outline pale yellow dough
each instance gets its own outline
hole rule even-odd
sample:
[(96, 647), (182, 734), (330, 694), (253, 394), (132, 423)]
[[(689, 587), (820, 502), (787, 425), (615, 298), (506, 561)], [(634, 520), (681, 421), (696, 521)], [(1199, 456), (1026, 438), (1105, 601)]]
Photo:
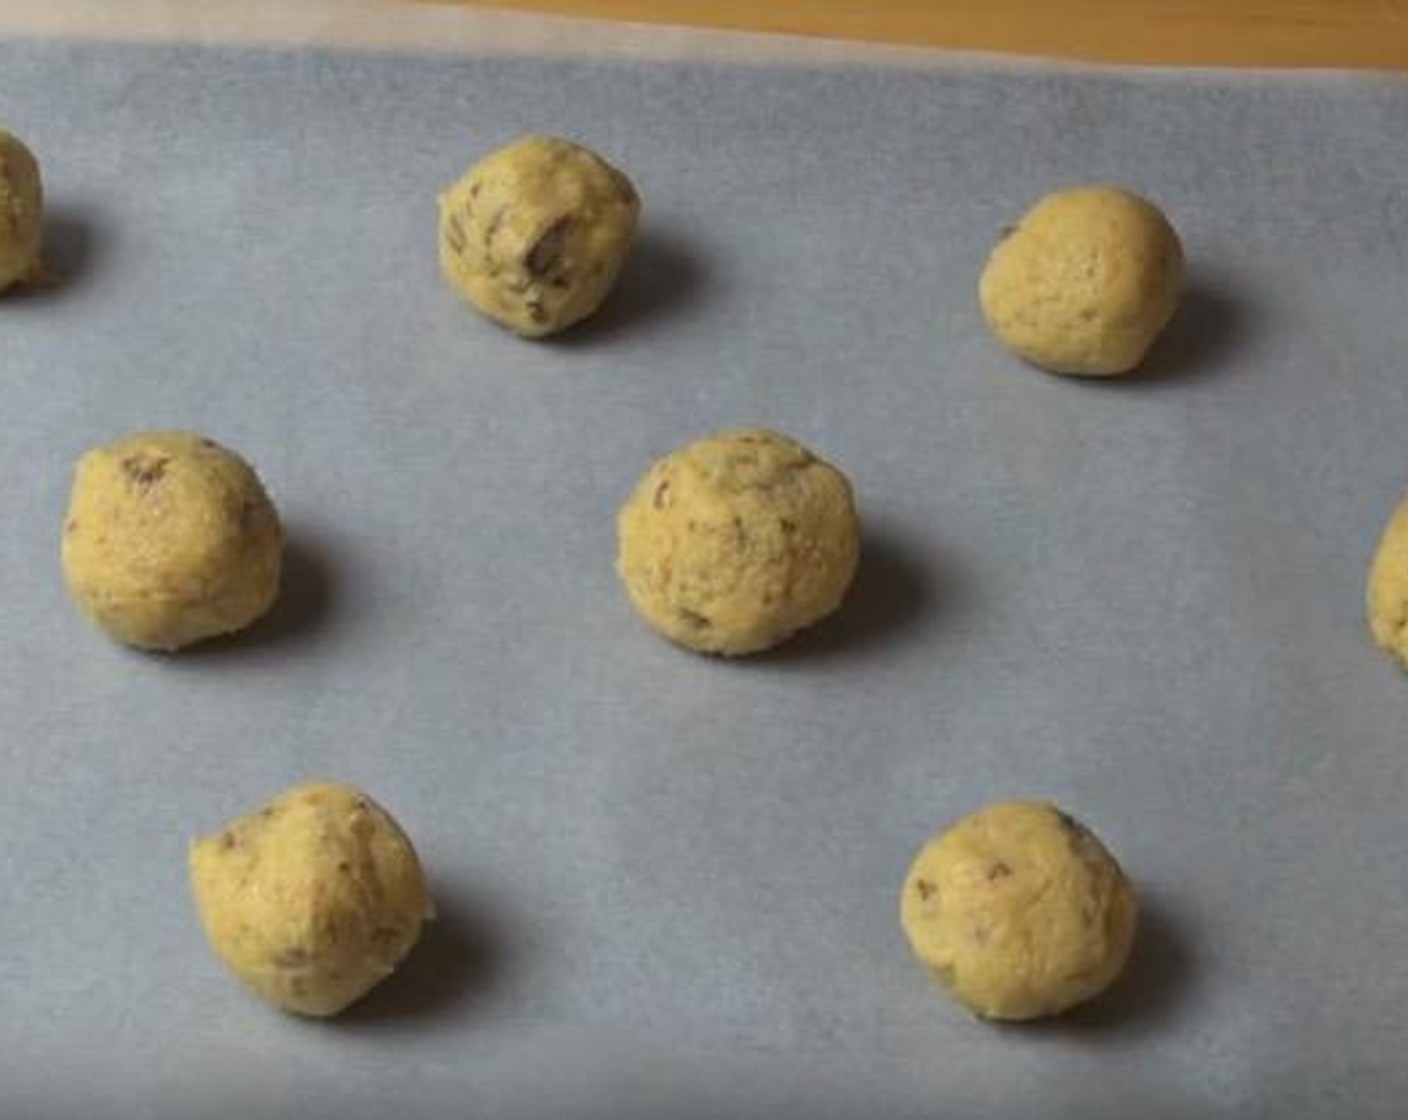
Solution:
[(978, 284), (981, 306), (989, 327), (1003, 344), (1029, 362), (1056, 373), (1098, 376), (1119, 375), (1135, 368), (1172, 317), (1182, 296), (1185, 260), (1178, 236), (1159, 208), (1129, 191), (1109, 186), (1088, 186), (1059, 191), (1040, 200), (994, 248)]
[(77, 464), (61, 548), (63, 568), (72, 597), (85, 614), (115, 640), (141, 648), (169, 650), (245, 627), (268, 609), (277, 595), (284, 537), (276, 511), (253, 469), (236, 454), (199, 435), (174, 430), (137, 433), (88, 451)]
[(422, 926), (434, 913), (420, 864), (410, 840), (388, 813), (362, 792), (348, 785), (314, 782), (289, 789), (260, 809), (193, 843), (189, 859), (191, 886), (202, 926), (216, 955), (241, 980), (270, 1004), (310, 1016), (333, 1016), (358, 999), (394, 970), (418, 939)]
[(595, 312), (613, 287), (634, 235), (640, 208), (638, 196), (627, 177), (592, 151), (566, 140), (543, 136), (527, 136), (483, 158), (439, 198), (439, 253), (443, 272), (453, 287), (478, 309), (520, 335), (537, 338), (563, 329)]
[(1133, 944), (1137, 922), (1136, 896), (1115, 860), (1089, 830), (1050, 804), (1020, 801), (994, 804), (954, 824), (920, 851), (909, 871), (902, 890), (901, 923), (914, 952), (956, 999), (983, 1017), (1005, 1020), (1025, 1020), (1059, 1013), (1104, 991), (1120, 974)]
[(1376, 642), (1408, 666), (1408, 497), (1405, 497), (1389, 519), (1372, 562), (1367, 583), (1367, 615), (1369, 627)]
[(31, 152), (17, 137), (0, 128), (0, 291), (38, 277), (41, 271), (40, 257), (43, 225), (42, 188), (38, 164)]
[(658, 461), (641, 479), (618, 516), (618, 572), (637, 611), (656, 631), (684, 646), (701, 652), (736, 655), (765, 650), (837, 609), (857, 569), (860, 531), (851, 488), (845, 475), (790, 438), (764, 429), (724, 432), (698, 441)]

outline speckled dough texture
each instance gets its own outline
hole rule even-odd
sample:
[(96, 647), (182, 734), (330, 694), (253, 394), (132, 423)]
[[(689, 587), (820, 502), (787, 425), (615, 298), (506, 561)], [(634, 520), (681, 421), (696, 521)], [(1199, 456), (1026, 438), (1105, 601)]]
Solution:
[(43, 223), (42, 184), (38, 164), (32, 153), (19, 138), (0, 128), (0, 292), (39, 275), (41, 268), (40, 259)]
[(658, 461), (640, 480), (618, 516), (618, 572), (637, 611), (657, 631), (673, 641), (700, 652), (737, 655), (765, 650), (837, 609), (856, 571), (859, 555), (859, 525), (851, 488), (846, 476), (789, 437), (762, 429), (724, 432), (698, 441)]
[(1388, 521), (1371, 564), (1367, 583), (1366, 602), (1368, 623), (1374, 639), (1381, 647), (1395, 656), (1408, 668), (1408, 496), (1404, 497)]
[(1055, 373), (1108, 377), (1134, 370), (1172, 317), (1181, 298), (1184, 278), (1183, 248), (1172, 226), (1155, 205), (1128, 191), (1114, 186), (1087, 186), (1058, 191), (1040, 200), (994, 248), (979, 281), (980, 306), (991, 330), (1004, 345), (1026, 360)]
[(639, 198), (629, 179), (597, 154), (571, 141), (547, 136), (526, 136), (482, 159), (440, 197), (439, 252), (443, 273), (457, 292), (484, 313), (523, 337), (541, 337), (563, 329), (595, 312), (614, 285), (634, 235), (640, 208)]
[(1112, 856), (1088, 829), (1050, 804), (1018, 801), (992, 805), (956, 823), (921, 849), (909, 871), (902, 890), (901, 923), (915, 954), (956, 999), (984, 1018), (1025, 1020), (1059, 1013), (1107, 989), (1121, 972), (1133, 943), (1137, 922), (1136, 895)]
[(391, 973), (416, 942), (433, 909), (420, 863), (410, 840), (385, 809), (355, 787), (327, 782), (312, 782), (289, 789), (258, 810), (193, 843), (189, 859), (191, 886), (202, 926), (215, 953), (232, 972), (262, 998), (283, 1009), (311, 1016), (331, 1016), (343, 1010)]
[(197, 434), (175, 430), (135, 433), (87, 452), (77, 464), (61, 546), (62, 565), (72, 598), (88, 617), (117, 641), (141, 648), (171, 651), (209, 637), (240, 630), (268, 611), (278, 593), (284, 535), (275, 508), (254, 471), (240, 456)]

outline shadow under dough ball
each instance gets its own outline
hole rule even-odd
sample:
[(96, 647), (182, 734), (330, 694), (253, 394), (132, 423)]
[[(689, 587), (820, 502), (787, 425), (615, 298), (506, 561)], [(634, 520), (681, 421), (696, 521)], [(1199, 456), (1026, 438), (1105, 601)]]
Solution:
[(87, 452), (77, 464), (61, 547), (62, 564), (71, 596), (86, 616), (117, 641), (139, 648), (170, 651), (213, 636), (240, 630), (265, 613), (277, 597), (284, 537), (276, 510), (253, 469), (236, 454), (197, 434), (177, 431), (139, 432)]
[(692, 443), (657, 462), (640, 480), (618, 516), (618, 572), (637, 611), (651, 627), (677, 644), (705, 653), (739, 655), (765, 650), (837, 609), (853, 578), (859, 559), (859, 527), (852, 491), (846, 476), (794, 440), (766, 429), (724, 432)]
[(1366, 594), (1367, 619), (1372, 634), (1378, 645), (1395, 656), (1408, 668), (1408, 497), (1405, 497), (1388, 520), (1370, 568)]
[(1134, 370), (1171, 319), (1181, 299), (1184, 282), (1184, 254), (1176, 232), (1160, 210), (1145, 199), (1115, 186), (1085, 186), (1059, 191), (1041, 199), (993, 249), (978, 285), (984, 319), (998, 340), (1022, 358), (1051, 372), (1091, 376), (1117, 375)]
[(20, 283), (36, 279), (41, 274), (41, 253), (43, 222), (42, 188), (38, 162), (24, 143), (7, 131), (0, 129), (0, 292)]
[(414, 845), (390, 815), (359, 789), (335, 783), (312, 782), (288, 789), (260, 809), (193, 843), (189, 858), (190, 881), (197, 910), (210, 945), (229, 970), (264, 1000), (286, 1010), (310, 1016), (333, 1016), (361, 997), (393, 971), (414, 945), (434, 911)]
[(914, 953), (954, 998), (982, 1017), (1003, 1020), (1025, 1020), (1057, 1014), (1102, 992), (1119, 976), (1130, 954), (1137, 926), (1136, 895), (1115, 860), (1090, 830), (1048, 803), (1017, 801), (991, 805), (961, 820), (926, 845), (913, 862), (902, 889), (901, 923)]
[(595, 312), (613, 287), (634, 236), (641, 204), (630, 179), (592, 151), (565, 139), (528, 135), (482, 159), (439, 198), (439, 256), (443, 272), (454, 289), (480, 311), (523, 337), (542, 337), (564, 329)]

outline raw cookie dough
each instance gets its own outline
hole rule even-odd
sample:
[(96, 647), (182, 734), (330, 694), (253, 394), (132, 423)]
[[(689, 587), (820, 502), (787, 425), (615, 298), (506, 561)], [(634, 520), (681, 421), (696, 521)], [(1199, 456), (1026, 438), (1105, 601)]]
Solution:
[(337, 1014), (390, 974), (418, 940), (422, 924), (434, 915), (421, 867), (411, 842), (391, 816), (361, 791), (346, 785), (316, 782), (290, 788), (259, 810), (192, 844), (189, 860), (191, 884), (201, 923), (215, 953), (238, 978), (269, 1003), (303, 1015), (326, 1016)]
[(851, 487), (843, 474), (788, 437), (764, 429), (724, 432), (698, 441), (658, 461), (642, 478), (619, 514), (618, 572), (634, 605), (645, 621), (667, 638), (697, 651), (735, 656), (767, 649), (838, 608), (857, 568), (860, 532)]
[(114, 639), (139, 648), (173, 650), (208, 637), (239, 630), (266, 612), (277, 596), (284, 539), (278, 516), (257, 475), (239, 456), (196, 434), (174, 430), (137, 433), (88, 451), (78, 462), (62, 539), (62, 562), (71, 596), (87, 616)]
[(1056, 1014), (1104, 991), (1121, 972), (1133, 943), (1137, 922), (1136, 896), (1116, 862), (1090, 830), (1045, 802), (996, 803), (954, 824), (920, 850), (904, 882), (900, 920), (914, 952), (954, 997), (984, 1018), (1022, 1020)]
[(42, 234), (42, 188), (38, 164), (29, 149), (14, 135), (0, 128), (0, 291), (38, 276), (41, 270), (40, 257)]
[(541, 337), (566, 328), (594, 312), (613, 287), (633, 237), (640, 209), (638, 196), (628, 178), (593, 152), (569, 141), (545, 136), (527, 136), (483, 158), (440, 197), (439, 253), (443, 272), (455, 289), (478, 309), (523, 337)]
[(1405, 497), (1388, 521), (1370, 569), (1367, 586), (1367, 616), (1370, 629), (1376, 642), (1403, 662), (1408, 668), (1408, 497)]
[(1112, 186), (1088, 186), (1059, 191), (1040, 200), (994, 248), (979, 281), (980, 302), (988, 325), (1001, 342), (1025, 360), (1053, 372), (1096, 376), (1122, 374), (1135, 368), (1172, 317), (1182, 295), (1184, 272), (1183, 250), (1174, 229), (1156, 206), (1129, 192)]

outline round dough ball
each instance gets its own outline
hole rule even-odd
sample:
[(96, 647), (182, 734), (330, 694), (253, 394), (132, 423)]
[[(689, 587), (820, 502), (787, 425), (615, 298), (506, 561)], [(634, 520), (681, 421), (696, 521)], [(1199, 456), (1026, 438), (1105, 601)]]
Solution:
[(362, 791), (343, 784), (312, 782), (286, 790), (262, 808), (193, 843), (189, 859), (191, 886), (202, 925), (214, 952), (237, 977), (269, 1003), (304, 1015), (329, 1016), (343, 1010), (390, 974), (411, 949), (434, 910), (413, 844), (393, 818)]
[(172, 430), (136, 433), (88, 452), (78, 461), (62, 541), (62, 562), (70, 593), (83, 612), (114, 639), (139, 648), (173, 650), (208, 637), (239, 630), (266, 612), (277, 596), (284, 539), (278, 516), (257, 475), (239, 456), (196, 434)]
[(1088, 186), (1060, 191), (1041, 199), (994, 248), (979, 281), (980, 304), (990, 329), (1004, 345), (1031, 363), (1057, 373), (1100, 376), (1125, 373), (1136, 367), (1174, 314), (1183, 291), (1184, 253), (1174, 229), (1156, 206), (1130, 192), (1111, 186)]
[(42, 187), (38, 164), (31, 152), (17, 137), (0, 128), (0, 291), (36, 277), (40, 272), (40, 255), (42, 235)]
[(1408, 668), (1408, 497), (1405, 497), (1388, 521), (1370, 568), (1366, 594), (1368, 624), (1376, 642), (1403, 662)]
[(442, 270), (454, 289), (481, 311), (523, 337), (541, 337), (565, 328), (596, 311), (614, 284), (633, 238), (640, 208), (638, 196), (627, 177), (590, 150), (563, 139), (529, 135), (485, 157), (439, 198), (439, 251)]
[(992, 805), (960, 821), (922, 848), (903, 883), (901, 922), (914, 952), (956, 999), (984, 1018), (1023, 1020), (1059, 1013), (1102, 992), (1118, 977), (1130, 952), (1138, 920), (1135, 894), (1115, 860), (1089, 830), (1050, 804), (1019, 801)]
[(736, 655), (765, 650), (837, 609), (858, 567), (859, 523), (849, 482), (842, 473), (787, 436), (764, 430), (741, 430), (704, 438), (660, 460), (643, 476), (619, 514), (618, 572), (637, 611), (657, 631), (679, 644), (701, 652)]

